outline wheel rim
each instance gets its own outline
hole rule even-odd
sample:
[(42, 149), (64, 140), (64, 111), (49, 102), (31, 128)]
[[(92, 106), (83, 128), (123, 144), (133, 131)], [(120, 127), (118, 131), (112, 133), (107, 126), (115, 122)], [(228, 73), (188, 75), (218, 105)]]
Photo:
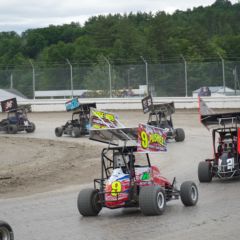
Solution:
[(0, 230), (0, 239), (3, 240), (9, 240), (10, 238), (10, 233), (8, 229), (4, 227), (1, 227)]
[(192, 184), (191, 191), (191, 197), (193, 201), (196, 201), (198, 195), (196, 187), (193, 185)]
[(163, 193), (161, 192), (159, 192), (157, 196), (157, 204), (159, 209), (162, 209), (164, 205), (165, 200), (164, 197)]

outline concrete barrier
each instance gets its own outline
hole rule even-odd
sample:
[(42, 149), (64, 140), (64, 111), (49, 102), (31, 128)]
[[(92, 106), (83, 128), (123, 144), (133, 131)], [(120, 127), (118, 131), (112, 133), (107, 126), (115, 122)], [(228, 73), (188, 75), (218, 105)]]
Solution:
[[(83, 103), (93, 102), (97, 102), (97, 107), (101, 109), (112, 110), (135, 110), (142, 109), (141, 98), (89, 98), (79, 99), (79, 101)], [(19, 104), (31, 104), (33, 112), (44, 112), (61, 111), (65, 111), (65, 107), (64, 103), (68, 100), (66, 99), (45, 99), (43, 100), (37, 99), (35, 100), (28, 100), (20, 101)], [(207, 97), (203, 98), (207, 104), (210, 108), (229, 109), (229, 108), (234, 109), (240, 109), (240, 96), (230, 96), (226, 97)], [(174, 102), (176, 109), (198, 109), (198, 98), (188, 97), (154, 97), (154, 103), (169, 102)]]

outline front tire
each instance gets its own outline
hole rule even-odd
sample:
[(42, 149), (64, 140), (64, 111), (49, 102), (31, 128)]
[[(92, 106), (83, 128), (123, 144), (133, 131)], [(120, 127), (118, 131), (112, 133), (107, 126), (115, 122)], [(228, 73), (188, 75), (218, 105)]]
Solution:
[(63, 128), (62, 127), (59, 127), (55, 128), (55, 134), (57, 137), (61, 137), (63, 133)]
[(143, 214), (148, 216), (159, 215), (163, 214), (164, 210), (165, 212), (166, 204), (166, 198), (164, 189), (163, 189), (159, 186), (146, 186), (141, 188), (139, 198), (139, 205), (141, 210)]
[(198, 191), (197, 187), (195, 183), (191, 181), (186, 181), (181, 184), (180, 191), (180, 195), (182, 203), (186, 206), (195, 206), (197, 204), (198, 200)]
[(3, 240), (14, 240), (14, 236), (13, 231), (11, 227), (8, 223), (1, 221), (0, 222), (0, 239)]
[(178, 128), (174, 131), (176, 131), (175, 141), (178, 142), (180, 142), (184, 141), (185, 137), (185, 133), (183, 129), (182, 128)]
[(200, 182), (210, 182), (212, 181), (212, 177), (211, 164), (209, 162), (203, 161), (199, 163), (198, 168), (198, 177)]
[(98, 191), (90, 188), (91, 189), (85, 189), (81, 190), (78, 196), (77, 202), (77, 206), (80, 214), (83, 216), (97, 216), (101, 210), (102, 208), (102, 206), (100, 202), (98, 201), (100, 200), (99, 198)]
[(32, 122), (31, 121), (29, 128), (27, 129), (26, 130), (27, 133), (33, 133), (35, 131), (36, 127), (34, 123)]

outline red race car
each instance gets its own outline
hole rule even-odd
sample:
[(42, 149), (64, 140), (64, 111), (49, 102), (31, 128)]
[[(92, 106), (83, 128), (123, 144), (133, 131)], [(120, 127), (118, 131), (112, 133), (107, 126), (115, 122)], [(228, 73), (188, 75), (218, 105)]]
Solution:
[(141, 211), (144, 215), (161, 215), (164, 211), (166, 207), (166, 202), (175, 199), (181, 198), (182, 202), (185, 206), (195, 206), (198, 200), (198, 190), (196, 184), (191, 181), (187, 181), (181, 184), (180, 190), (176, 186), (175, 179), (171, 182), (164, 178), (157, 167), (151, 165), (148, 153), (139, 153), (137, 146), (127, 146), (126, 143), (136, 140), (138, 134), (136, 129), (128, 128), (116, 129), (90, 130), (90, 139), (99, 141), (114, 145), (119, 141), (125, 142), (123, 146), (119, 146), (104, 148), (101, 155), (101, 178), (94, 179), (94, 188), (89, 188), (81, 190), (78, 196), (77, 203), (78, 209), (81, 215), (86, 216), (97, 216), (103, 207), (112, 209), (130, 207), (139, 207)]

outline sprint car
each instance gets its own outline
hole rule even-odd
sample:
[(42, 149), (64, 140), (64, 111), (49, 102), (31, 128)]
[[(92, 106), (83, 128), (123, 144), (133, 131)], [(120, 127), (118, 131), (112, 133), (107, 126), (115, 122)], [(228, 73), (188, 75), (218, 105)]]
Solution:
[(161, 128), (166, 129), (168, 130), (168, 134), (167, 139), (175, 139), (176, 142), (179, 142), (184, 141), (185, 137), (185, 133), (183, 129), (181, 128), (174, 128), (173, 124), (172, 115), (175, 111), (175, 109), (174, 102), (167, 103), (153, 104), (153, 101), (151, 96), (150, 95), (142, 99), (142, 105), (144, 114), (149, 113), (149, 116), (147, 124), (157, 127)]
[(17, 132), (26, 131), (27, 133), (31, 133), (35, 131), (36, 128), (34, 123), (29, 120), (27, 116), (27, 112), (29, 111), (29, 105), (19, 106), (17, 106), (17, 103), (15, 98), (13, 99), (9, 99), (1, 102), (1, 104), (3, 112), (7, 112), (7, 118), (0, 121), (0, 131), (3, 131), (10, 134), (16, 134)]
[(0, 240), (14, 240), (14, 234), (12, 229), (10, 225), (7, 223), (3, 221), (0, 221)]
[[(111, 209), (134, 207), (138, 207), (144, 215), (160, 215), (164, 212), (168, 201), (181, 198), (182, 203), (186, 206), (195, 206), (198, 200), (198, 190), (196, 184), (191, 181), (182, 182), (180, 189), (176, 187), (175, 177), (172, 182), (162, 176), (159, 169), (155, 166), (151, 165), (150, 158), (148, 153), (139, 153), (137, 146), (130, 143), (136, 141), (138, 134), (135, 128), (119, 128), (117, 129), (112, 129), (90, 130), (90, 139), (109, 144), (109, 147), (103, 149), (101, 155), (101, 177), (94, 180), (94, 187), (81, 190), (78, 196), (77, 205), (79, 212), (82, 216), (97, 216), (103, 207)], [(117, 142), (124, 143), (121, 147)]]
[(199, 163), (198, 168), (198, 177), (200, 182), (211, 182), (214, 177), (222, 179), (230, 179), (237, 176), (240, 176), (240, 160), (239, 156), (240, 152), (240, 128), (237, 126), (240, 122), (240, 112), (224, 113), (215, 113), (207, 107), (206, 103), (199, 97), (199, 101), (200, 119), (202, 124), (210, 130), (212, 131), (213, 149), (213, 157)]
[(90, 114), (90, 108), (96, 108), (96, 103), (89, 103), (79, 104), (77, 99), (76, 98), (66, 103), (67, 112), (68, 111), (74, 110), (72, 114), (72, 119), (68, 121), (63, 125), (59, 127), (55, 128), (55, 135), (60, 138), (63, 134), (71, 136), (76, 138), (81, 136), (83, 135), (87, 135), (89, 134), (90, 122), (89, 124)]

